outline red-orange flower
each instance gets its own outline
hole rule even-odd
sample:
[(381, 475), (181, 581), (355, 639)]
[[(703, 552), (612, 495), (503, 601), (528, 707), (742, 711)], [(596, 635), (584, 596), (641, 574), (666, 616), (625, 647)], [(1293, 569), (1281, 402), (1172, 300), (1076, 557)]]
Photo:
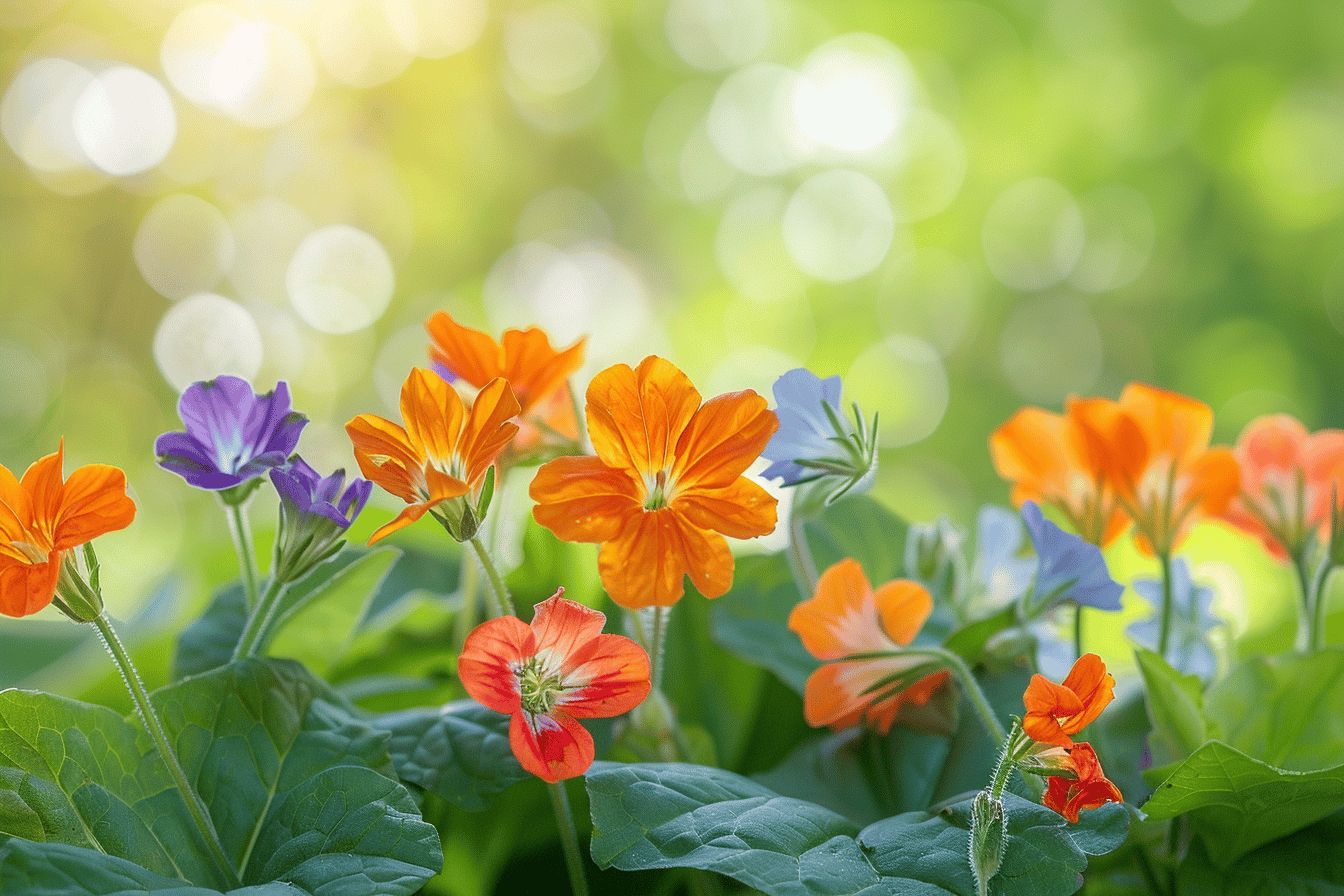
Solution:
[(56, 452), (33, 463), (19, 480), (8, 468), (0, 464), (0, 614), (15, 617), (32, 615), (50, 604), (54, 598), (64, 553), (106, 533), (126, 528), (135, 516), (135, 505), (125, 493), (126, 482), (123, 470), (98, 463), (77, 468), (68, 479), (63, 479), (63, 442)]
[(597, 457), (560, 457), (541, 466), (531, 486), (535, 519), (565, 541), (600, 543), (599, 570), (604, 586), (614, 601), (629, 608), (673, 604), (683, 595), (685, 575), (705, 597), (719, 597), (731, 587), (734, 563), (725, 537), (750, 538), (771, 533), (776, 523), (776, 501), (761, 486), (741, 475), (760, 454), (779, 424), (761, 396), (750, 390), (721, 395), (704, 402), (685, 374), (665, 360), (650, 355), (635, 370), (621, 363), (598, 373), (587, 390), (587, 421)]
[(1013, 484), (1012, 500), (1019, 506), (1028, 501), (1050, 504), (1063, 514), (1077, 533), (1090, 542), (1102, 546), (1110, 543), (1124, 530), (1127, 521), (1106, 483), (1101, 461), (1084, 435), (1079, 419), (1082, 403), (1071, 401), (1063, 415), (1032, 407), (1022, 408), (991, 435), (989, 443), (992, 460), (999, 475)]
[(1116, 785), (1106, 778), (1096, 755), (1090, 744), (1084, 742), (1076, 744), (1067, 750), (1067, 764), (1075, 777), (1055, 776), (1049, 777), (1043, 802), (1046, 807), (1062, 815), (1071, 823), (1078, 823), (1080, 811), (1097, 808), (1108, 802), (1123, 802), (1123, 796)]
[(1283, 560), (1300, 552), (1312, 533), (1323, 540), (1328, 537), (1333, 493), (1344, 499), (1344, 431), (1333, 428), (1310, 433), (1302, 423), (1287, 414), (1257, 417), (1244, 428), (1234, 449), (1240, 469), (1240, 492), (1227, 509), (1225, 519), (1262, 541), (1273, 555)]
[(520, 431), (512, 446), (512, 451), (521, 452), (535, 446), (548, 430), (570, 441), (578, 438), (578, 424), (566, 384), (583, 362), (584, 340), (580, 339), (564, 349), (553, 348), (546, 333), (538, 328), (505, 330), (499, 343), (486, 333), (463, 326), (445, 312), (439, 310), (427, 320), (426, 327), (431, 339), (430, 353), (433, 360), (448, 373), (479, 390), (498, 377), (509, 381), (520, 406)]
[(506, 380), (496, 378), (483, 387), (468, 411), (454, 388), (429, 370), (413, 369), (401, 390), (401, 411), (405, 427), (376, 415), (360, 415), (347, 422), (346, 430), (353, 443), (356, 459), (364, 476), (409, 505), (394, 520), (373, 533), (371, 544), (415, 521), (444, 502), (464, 496), (478, 485), (485, 473), (519, 428), (513, 420), (520, 408)]
[(1209, 446), (1213, 422), (1212, 409), (1193, 398), (1135, 382), (1124, 389), (1118, 402), (1095, 400), (1078, 402), (1078, 416), (1089, 453), (1098, 458), (1106, 481), (1138, 529), (1140, 545), (1149, 551), (1170, 552), (1179, 544), (1199, 515), (1221, 516), (1238, 490), (1240, 477), (1237, 462), (1230, 449)]
[(537, 605), (530, 626), (514, 616), (497, 617), (478, 626), (466, 639), (457, 667), (468, 694), (488, 708), (511, 716), (510, 745), (523, 769), (550, 783), (582, 775), (594, 761), (594, 741), (577, 719), (610, 717), (626, 713), (641, 703), (651, 690), (649, 659), (645, 651), (627, 637), (601, 633), (605, 615), (562, 597), (564, 589)]
[(1077, 660), (1062, 684), (1057, 684), (1039, 674), (1033, 676), (1024, 694), (1025, 713), (1022, 726), (1026, 734), (1038, 743), (1068, 747), (1073, 743), (1071, 738), (1096, 719), (1113, 698), (1114, 679), (1106, 670), (1104, 662), (1094, 654), (1085, 654)]
[(864, 721), (881, 733), (889, 731), (903, 705), (926, 705), (949, 676), (946, 671), (919, 674), (930, 663), (929, 657), (899, 650), (911, 644), (934, 608), (930, 593), (916, 581), (895, 580), (873, 590), (857, 561), (846, 558), (826, 570), (819, 578), (814, 596), (798, 604), (790, 614), (789, 625), (812, 656), (828, 662), (810, 675), (805, 686), (804, 716), (811, 726), (848, 727)]

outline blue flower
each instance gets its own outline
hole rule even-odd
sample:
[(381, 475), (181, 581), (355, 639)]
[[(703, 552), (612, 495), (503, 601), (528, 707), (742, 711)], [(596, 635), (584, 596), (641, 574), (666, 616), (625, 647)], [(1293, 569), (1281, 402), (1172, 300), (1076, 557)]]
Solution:
[(275, 576), (282, 581), (295, 581), (341, 549), (343, 535), (368, 502), (373, 483), (357, 478), (345, 485), (345, 471), (339, 470), (324, 478), (297, 455), (284, 467), (271, 471), (271, 479), (280, 498), (280, 526), (276, 549)]
[(973, 578), (980, 585), (990, 606), (1001, 607), (1021, 596), (1027, 590), (1037, 566), (1037, 559), (1021, 554), (1025, 538), (1022, 521), (1017, 512), (993, 505), (984, 505), (977, 515), (976, 553), (973, 568)]
[(779, 427), (761, 455), (772, 462), (762, 474), (767, 479), (779, 478), (785, 487), (827, 479), (835, 486), (827, 499), (828, 503), (853, 490), (866, 488), (875, 476), (877, 462), (876, 419), (868, 426), (854, 407), (855, 425), (851, 426), (840, 414), (841, 381), (838, 376), (822, 379), (807, 369), (799, 368), (784, 373), (773, 385)]
[(1046, 518), (1035, 503), (1028, 501), (1023, 505), (1021, 514), (1038, 558), (1033, 595), (1046, 604), (1041, 609), (1067, 601), (1075, 604), (1112, 612), (1121, 610), (1120, 598), (1125, 588), (1112, 579), (1100, 549), (1075, 534), (1067, 532)]
[[(1173, 621), (1166, 660), (1180, 671), (1207, 679), (1215, 673), (1217, 667), (1216, 658), (1207, 636), (1210, 631), (1223, 624), (1212, 612), (1213, 590), (1193, 583), (1188, 566), (1184, 559), (1178, 558), (1173, 562), (1171, 590)], [(1162, 613), (1163, 589), (1161, 580), (1145, 580), (1134, 581), (1134, 590), (1154, 607), (1154, 613), (1150, 618), (1130, 624), (1126, 630), (1135, 643), (1156, 651), (1160, 635), (1160, 621)]]

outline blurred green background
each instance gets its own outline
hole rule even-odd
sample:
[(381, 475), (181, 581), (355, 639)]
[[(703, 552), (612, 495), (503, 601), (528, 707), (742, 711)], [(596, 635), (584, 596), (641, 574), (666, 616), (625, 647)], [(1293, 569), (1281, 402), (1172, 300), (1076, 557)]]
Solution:
[[(427, 362), (421, 321), (437, 307), (484, 329), (540, 323), (560, 342), (591, 333), (585, 377), (608, 363), (665, 352), (708, 393), (768, 385), (793, 365), (846, 376), (846, 394), (883, 418), (883, 458), (875, 494), (906, 518), (971, 521), (980, 502), (1007, 500), (985, 450), (988, 433), (1024, 402), (1056, 407), (1068, 393), (1113, 393), (1134, 378), (1189, 392), (1214, 406), (1223, 442), (1259, 412), (1288, 410), (1315, 427), (1344, 421), (1333, 369), (1344, 327), (1344, 19), (1335, 0), (1053, 0), (802, 2), (798, 0), (269, 0), (0, 0), (0, 461), (18, 470), (66, 437), (68, 466), (96, 460), (124, 466), (141, 512), (134, 528), (102, 540), (111, 611), (133, 617), (174, 567), (196, 600), (234, 573), (222, 518), (211, 501), (153, 465), (153, 437), (175, 426), (176, 391), (194, 379), (234, 371), (265, 387), (284, 377), (311, 420), (301, 450), (320, 469), (352, 462), (341, 424), (356, 411), (391, 411), (407, 368)], [(1190, 542), (1200, 578), (1215, 582), (1233, 634), (1258, 633), (1280, 647), (1291, 641), (1289, 578), (1248, 540), (1210, 525)], [(1113, 560), (1122, 578), (1145, 567), (1124, 547)], [(392, 505), (382, 496), (363, 522), (370, 529)], [(253, 515), (265, 531), (273, 509), (261, 505)]]

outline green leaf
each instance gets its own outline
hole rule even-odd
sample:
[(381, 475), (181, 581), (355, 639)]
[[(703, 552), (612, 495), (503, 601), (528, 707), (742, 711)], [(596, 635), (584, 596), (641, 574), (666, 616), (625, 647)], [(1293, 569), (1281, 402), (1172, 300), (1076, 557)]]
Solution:
[(1149, 716), (1154, 729), (1152, 743), (1157, 753), (1157, 763), (1163, 764), (1188, 756), (1209, 738), (1203, 710), (1203, 687), (1199, 677), (1181, 673), (1154, 652), (1140, 648), (1135, 651), (1139, 667), (1144, 679)]
[[(619, 765), (599, 762), (586, 776), (594, 830), (591, 854), (599, 866), (631, 871), (664, 868), (694, 868), (721, 873), (771, 896), (872, 896), (883, 894), (967, 894), (975, 892), (967, 860), (970, 799), (963, 799), (937, 813), (909, 812), (860, 829), (846, 818), (814, 804), (781, 796), (755, 782), (722, 770), (679, 764)], [(997, 896), (1062, 896), (1076, 892), (1088, 860), (1060, 815), (1010, 794), (1004, 797), (1008, 810), (1009, 847), (1002, 869), (989, 888)], [(1122, 806), (1104, 807), (1095, 832), (1082, 839), (1094, 848), (1112, 843), (1127, 814)]]
[(908, 524), (870, 496), (854, 495), (837, 502), (816, 518), (808, 521), (804, 526), (809, 545), (818, 570), (822, 571), (846, 557), (858, 560), (871, 583), (878, 584), (904, 576), (904, 547)]
[[(397, 782), (385, 746), (387, 735), (353, 717), (326, 687), (294, 663), (245, 660), (164, 688), (151, 696), (186, 773), (206, 805), (226, 854), (247, 886), (284, 880), (291, 888), (264, 892), (318, 893), (333, 896), (414, 893), (442, 862), (437, 832), (422, 821), (412, 796)], [(0, 693), (0, 754), (9, 767), (0, 772), (0, 834), (48, 840), (7, 850), (15, 865), (0, 864), (0, 877), (29, 875), (40, 887), (64, 874), (93, 881), (79, 868), (108, 861), (103, 878), (115, 881), (127, 862), (154, 876), (208, 886), (217, 885), (178, 795), (140, 724), (107, 709), (40, 693), (13, 690)], [(156, 892), (147, 877), (138, 890)]]
[(1344, 840), (1344, 812), (1338, 812), (1328, 818), (1291, 837), (1278, 840), (1248, 854), (1224, 869), (1219, 869), (1211, 863), (1200, 843), (1196, 841), (1176, 872), (1181, 893), (1217, 893), (1223, 896), (1260, 896), (1271, 893), (1281, 896), (1338, 896), (1344, 892), (1344, 851), (1338, 847)]
[(486, 809), (489, 798), (530, 776), (516, 761), (508, 744), (509, 717), (489, 710), (472, 701), (460, 701), (437, 708), (409, 710), (381, 715), (373, 720), (378, 726), (391, 732), (389, 751), (401, 778), (437, 795), (453, 805), (470, 810)]
[(949, 650), (971, 663), (977, 662), (991, 638), (1002, 632), (1019, 625), (1016, 601), (986, 616), (968, 623), (957, 629), (949, 636), (944, 645)]

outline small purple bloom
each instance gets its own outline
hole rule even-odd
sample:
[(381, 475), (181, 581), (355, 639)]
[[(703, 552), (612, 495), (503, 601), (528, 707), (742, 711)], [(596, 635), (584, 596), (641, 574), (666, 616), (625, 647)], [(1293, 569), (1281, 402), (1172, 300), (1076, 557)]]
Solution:
[(1125, 589), (1111, 577), (1100, 549), (1077, 535), (1065, 531), (1046, 518), (1035, 503), (1028, 501), (1023, 505), (1021, 513), (1038, 558), (1034, 589), (1035, 595), (1054, 603), (1065, 601), (1106, 611), (1120, 611), (1120, 597)]
[(834, 455), (837, 449), (832, 439), (836, 436), (835, 427), (822, 405), (827, 404), (839, 415), (841, 377), (833, 376), (823, 380), (803, 367), (787, 372), (778, 378), (773, 387), (779, 427), (763, 451), (763, 457), (773, 462), (761, 475), (766, 479), (781, 478), (784, 485), (794, 485), (808, 478), (815, 478), (816, 472), (797, 464), (799, 459), (818, 459)]
[(371, 495), (372, 483), (355, 477), (346, 487), (344, 470), (339, 470), (327, 477), (322, 477), (301, 458), (296, 457), (286, 466), (272, 470), (270, 476), (283, 505), (297, 519), (311, 517), (313, 522), (328, 521), (344, 532), (362, 510)]
[(222, 491), (254, 479), (284, 464), (295, 449), (308, 418), (292, 410), (288, 386), (281, 380), (272, 392), (257, 396), (246, 380), (232, 376), (221, 376), (212, 380), (194, 383), (181, 396), (178, 408), (186, 431), (165, 433), (156, 440), (155, 449), (160, 466), (183, 477), (191, 486), (214, 491)]

